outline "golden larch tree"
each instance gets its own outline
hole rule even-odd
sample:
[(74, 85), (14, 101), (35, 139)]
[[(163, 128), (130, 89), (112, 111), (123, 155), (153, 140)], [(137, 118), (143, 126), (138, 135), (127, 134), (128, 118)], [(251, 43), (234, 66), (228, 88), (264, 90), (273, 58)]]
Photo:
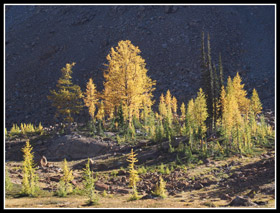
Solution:
[(130, 163), (128, 167), (129, 167), (129, 186), (132, 187), (133, 194), (132, 195), (130, 199), (133, 200), (140, 198), (138, 196), (138, 195), (136, 183), (140, 180), (137, 170), (133, 167), (135, 167), (135, 163), (139, 161), (137, 160), (136, 156), (138, 155), (134, 152), (133, 153), (133, 149), (130, 150), (132, 151), (128, 154), (127, 161)]
[(171, 129), (172, 127), (172, 123), (173, 119), (172, 112), (172, 96), (170, 90), (167, 90), (165, 98), (165, 102), (167, 111), (167, 114), (166, 119), (168, 124)]
[(97, 94), (97, 92), (95, 84), (93, 82), (92, 78), (90, 78), (86, 86), (86, 91), (85, 91), (83, 99), (86, 107), (88, 107), (89, 113), (92, 119), (93, 120), (95, 116), (96, 105), (98, 101)]
[(186, 117), (186, 110), (184, 102), (183, 101), (180, 108), (181, 114), (180, 118), (181, 122), (184, 122)]
[(190, 126), (193, 130), (194, 126), (195, 119), (194, 114), (194, 100), (192, 99), (190, 100), (189, 101), (187, 107), (187, 112), (186, 117), (187, 115), (187, 124), (189, 128)]
[(222, 115), (222, 124), (225, 134), (228, 139), (231, 147), (233, 139), (233, 133), (237, 131), (238, 131), (241, 126), (243, 120), (241, 114), (240, 110), (236, 96), (235, 89), (233, 85), (233, 82), (229, 76), (228, 78), (226, 91), (226, 95), (224, 103), (224, 107)]
[(167, 108), (165, 103), (165, 99), (163, 94), (162, 93), (160, 97), (159, 110), (159, 114), (161, 119), (165, 118), (167, 115)]
[(255, 88), (254, 87), (252, 94), (252, 96), (250, 102), (250, 107), (254, 115), (255, 116), (261, 113), (262, 111), (262, 105), (257, 92)]
[(171, 104), (173, 113), (176, 118), (177, 112), (177, 108), (178, 108), (177, 104), (177, 100), (175, 96), (174, 97), (173, 95)]
[(218, 116), (219, 114), (218, 118), (220, 119), (218, 119), (221, 123), (222, 121), (222, 114), (224, 113), (226, 102), (226, 93), (224, 85), (223, 84), (221, 88), (220, 97), (217, 105), (218, 107)]
[(207, 130), (206, 124), (205, 122), (208, 116), (206, 98), (204, 92), (203, 93), (202, 88), (200, 88), (197, 94), (197, 96), (195, 100), (194, 101), (194, 119), (196, 130), (197, 136), (202, 138), (203, 139)]
[(115, 113), (117, 109), (121, 102), (123, 103), (123, 109), (127, 108), (129, 125), (131, 125), (132, 119), (134, 115), (139, 116), (139, 110), (144, 109), (143, 102), (144, 99), (146, 104), (152, 105), (153, 103), (151, 100), (153, 96), (152, 91), (154, 90), (153, 86), (157, 83), (147, 76), (147, 72), (145, 60), (140, 56), (140, 49), (132, 44), (130, 40), (125, 41), (119, 41), (117, 48), (111, 48), (110, 52), (107, 56), (108, 64), (104, 64), (108, 67), (104, 72), (104, 77), (105, 79), (103, 96), (106, 112), (110, 114)]
[(248, 98), (246, 98), (247, 94), (247, 92), (244, 88), (244, 84), (241, 84), (242, 80), (238, 72), (237, 72), (236, 76), (233, 78), (232, 83), (234, 95), (237, 101), (239, 110), (242, 114), (247, 115), (248, 113), (249, 108), (249, 104), (250, 102)]
[(98, 120), (103, 120), (105, 116), (104, 105), (102, 99), (101, 102), (99, 104), (98, 111), (96, 117)]
[(23, 162), (23, 170), (22, 168), (23, 174), (22, 187), (21, 194), (31, 196), (36, 196), (39, 190), (38, 181), (38, 177), (35, 172), (34, 155), (34, 154), (32, 151), (33, 148), (31, 146), (29, 140), (28, 141), (27, 139), (26, 144), (22, 149), (24, 161)]

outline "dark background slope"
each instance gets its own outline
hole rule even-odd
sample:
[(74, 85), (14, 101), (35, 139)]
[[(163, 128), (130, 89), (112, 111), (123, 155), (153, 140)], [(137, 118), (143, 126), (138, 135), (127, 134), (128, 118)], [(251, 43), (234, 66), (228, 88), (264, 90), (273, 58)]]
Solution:
[[(115, 47), (120, 40), (131, 40), (133, 44), (138, 46), (142, 52), (141, 56), (146, 60), (149, 76), (158, 83), (154, 95), (156, 100), (169, 89), (178, 99), (180, 105), (182, 101), (187, 104), (188, 100), (196, 95), (199, 88), (200, 71), (199, 60), (200, 62), (201, 31), (210, 32), (212, 53), (212, 59), (218, 64), (218, 55), (221, 51), (223, 61), (225, 80), (227, 76), (233, 77), (239, 71), (250, 97), (252, 88), (256, 88), (259, 93), (264, 108), (274, 110), (275, 86), (275, 63), (274, 59), (275, 49), (275, 21), (274, 6), (193, 6), (189, 5), (181, 6), (49, 6), (7, 6), (5, 8), (5, 111), (6, 125), (9, 129), (12, 123), (30, 122), (38, 124), (41, 120), (43, 126), (54, 122), (54, 110), (46, 97), (50, 89), (54, 89), (60, 74), (60, 70), (65, 64), (75, 61), (76, 65), (73, 69), (73, 82), (80, 85), (83, 91), (89, 78), (92, 77), (100, 92), (103, 88), (103, 65), (106, 61), (106, 56), (109, 52), (111, 47)], [(83, 112), (79, 119), (84, 119), (88, 115)]]

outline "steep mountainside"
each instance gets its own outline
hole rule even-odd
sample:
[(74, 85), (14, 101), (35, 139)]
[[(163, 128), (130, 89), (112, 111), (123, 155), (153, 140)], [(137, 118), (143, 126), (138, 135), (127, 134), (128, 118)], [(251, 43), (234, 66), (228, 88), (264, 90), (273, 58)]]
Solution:
[[(50, 89), (54, 89), (60, 74), (60, 70), (67, 63), (75, 61), (76, 65), (73, 69), (73, 82), (80, 85), (83, 91), (89, 78), (92, 77), (100, 92), (103, 88), (103, 65), (106, 61), (106, 56), (112, 47), (116, 46), (119, 40), (131, 40), (133, 44), (140, 47), (142, 57), (146, 60), (149, 76), (158, 82), (154, 94), (157, 101), (161, 93), (168, 90), (179, 99), (179, 105), (183, 100), (186, 104), (189, 99), (195, 96), (199, 88), (201, 31), (209, 32), (211, 38), (212, 58), (217, 64), (219, 51), (222, 55), (225, 77), (234, 75), (239, 71), (250, 97), (254, 86), (259, 93), (264, 108), (274, 110), (275, 86), (275, 13), (274, 6), (193, 6), (189, 5), (179, 6), (69, 6), (30, 6), (11, 6), (5, 6), (5, 111), (6, 125), (9, 129), (12, 123), (29, 122), (46, 125), (53, 122), (54, 111), (46, 97)], [(88, 115), (84, 113), (79, 117), (82, 119)]]

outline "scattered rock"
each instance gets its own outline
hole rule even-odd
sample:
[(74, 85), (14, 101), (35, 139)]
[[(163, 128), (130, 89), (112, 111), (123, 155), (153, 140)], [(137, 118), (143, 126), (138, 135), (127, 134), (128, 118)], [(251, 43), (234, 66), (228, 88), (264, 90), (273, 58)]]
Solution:
[[(49, 141), (48, 142), (49, 145), (47, 150), (43, 153), (47, 156), (48, 156), (49, 160), (62, 160), (65, 158), (68, 160), (83, 159), (95, 156), (106, 153), (107, 151), (108, 144), (106, 143), (99, 142), (99, 141), (95, 139), (82, 136), (82, 137), (78, 138), (74, 137), (73, 139), (72, 135), (64, 135), (64, 136), (57, 138), (55, 138)], [(76, 151), (79, 150), (79, 152)]]
[(227, 205), (232, 206), (255, 206), (257, 205), (248, 198), (246, 198), (241, 196), (237, 196)]
[(45, 156), (41, 156), (43, 157), (41, 158), (39, 166), (43, 168), (47, 166), (48, 166), (47, 158)]
[(116, 192), (122, 194), (129, 194), (133, 191), (130, 189), (118, 188)]
[(128, 173), (126, 171), (121, 169), (121, 170), (118, 171), (117, 175), (120, 176), (126, 175)]
[(76, 187), (78, 185), (76, 180), (72, 180), (71, 183)]
[(267, 194), (265, 195), (275, 194), (275, 184), (271, 184), (264, 186), (260, 187), (260, 193)]
[(232, 200), (232, 198), (227, 194), (222, 194), (221, 196), (220, 194), (220, 199), (225, 200)]
[(268, 204), (268, 201), (254, 201), (255, 204), (260, 205), (264, 205)]
[(61, 178), (61, 177), (59, 174), (58, 176), (54, 176), (50, 177), (50, 181), (59, 182)]
[[(88, 160), (85, 160), (81, 162), (76, 164), (72, 167), (74, 170), (81, 170), (85, 168), (87, 163), (88, 163)], [(94, 162), (91, 158), (90, 160), (90, 169), (92, 170), (94, 166)]]
[(204, 187), (201, 183), (197, 182), (195, 182), (193, 186), (194, 189), (197, 190), (198, 190)]
[(105, 191), (103, 190), (108, 191), (109, 189), (109, 185), (103, 183), (97, 182), (95, 184), (95, 189), (101, 191)]
[(153, 199), (157, 198), (156, 197), (152, 195), (148, 194), (142, 197), (141, 198), (140, 200)]
[(175, 191), (170, 191), (172, 192), (169, 192), (170, 197), (171, 196), (175, 196), (176, 195)]

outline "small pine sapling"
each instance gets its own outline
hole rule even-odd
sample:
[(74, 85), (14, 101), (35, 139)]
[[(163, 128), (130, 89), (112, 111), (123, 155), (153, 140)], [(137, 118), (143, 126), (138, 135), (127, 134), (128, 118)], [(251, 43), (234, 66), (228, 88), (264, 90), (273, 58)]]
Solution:
[(90, 170), (90, 160), (88, 157), (88, 162), (87, 162), (85, 170), (84, 168), (84, 172), (83, 176), (84, 180), (83, 184), (84, 186), (84, 190), (86, 193), (89, 199), (87, 202), (88, 205), (94, 205), (98, 204), (99, 199), (98, 198), (96, 195), (95, 188), (95, 184), (96, 180), (97, 179), (93, 178), (93, 171)]
[(6, 139), (9, 135), (8, 134), (7, 128), (5, 128), (5, 137)]
[(16, 125), (18, 124), (13, 124), (12, 128), (10, 130), (9, 135), (11, 136), (20, 134), (21, 132), (20, 128)]
[(73, 191), (73, 188), (70, 182), (74, 179), (73, 175), (72, 174), (72, 170), (69, 170), (66, 159), (64, 159), (63, 171), (63, 175), (60, 180), (57, 192), (57, 195), (60, 197), (65, 197), (65, 196)]
[(138, 161), (136, 157), (137, 154), (133, 152), (133, 149), (131, 149), (131, 153), (128, 156), (127, 162), (128, 161), (130, 163), (128, 167), (129, 167), (129, 186), (132, 187), (132, 194), (130, 198), (130, 200), (135, 200), (139, 199), (138, 193), (137, 190), (136, 184), (140, 179), (138, 175), (138, 173), (136, 169), (134, 168), (134, 164)]
[(166, 183), (160, 175), (158, 183), (156, 185), (155, 192), (154, 190), (153, 195), (158, 196), (162, 198), (166, 198), (167, 196), (166, 188), (164, 187), (166, 187)]
[(35, 130), (35, 132), (40, 133), (38, 134), (42, 135), (44, 134), (44, 130), (42, 125), (41, 122), (40, 122), (38, 126)]
[(250, 106), (251, 110), (255, 117), (259, 114), (261, 113), (262, 109), (262, 105), (259, 98), (258, 94), (255, 88), (254, 87), (252, 94), (252, 96), (250, 102)]
[(10, 178), (10, 174), (6, 166), (5, 169), (5, 191), (10, 191), (13, 187), (13, 185)]
[(23, 173), (23, 177), (21, 194), (23, 195), (32, 196), (36, 196), (39, 191), (38, 181), (38, 177), (35, 173), (35, 169), (34, 160), (33, 162), (34, 155), (32, 151), (32, 148), (29, 142), (27, 139), (25, 147), (22, 148), (23, 154), (24, 154), (23, 157), (24, 161), (23, 162), (23, 170), (22, 168)]

